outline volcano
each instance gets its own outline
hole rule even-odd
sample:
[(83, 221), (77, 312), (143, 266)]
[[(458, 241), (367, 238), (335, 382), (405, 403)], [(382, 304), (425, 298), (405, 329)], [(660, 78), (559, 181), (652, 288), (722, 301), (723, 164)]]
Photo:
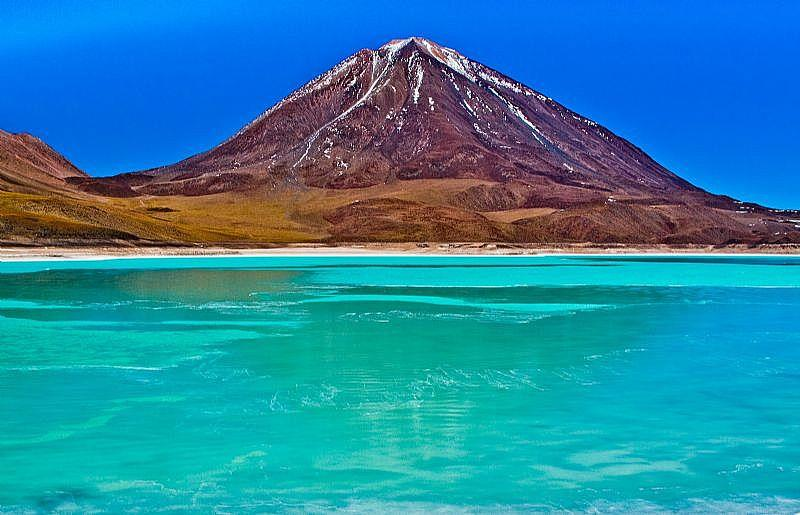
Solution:
[[(168, 166), (106, 178), (70, 177), (66, 182), (85, 193), (107, 197), (131, 197), (131, 205), (158, 204), (159, 222), (178, 222), (225, 241), (321, 241), (469, 241), (643, 243), (800, 243), (797, 216), (706, 192), (661, 166), (642, 150), (600, 124), (569, 109), (549, 97), (453, 50), (420, 37), (392, 40), (376, 50), (359, 51), (283, 99), (218, 146)], [(192, 215), (165, 214), (181, 211)]]
[(556, 187), (554, 198), (607, 199), (607, 193), (632, 196), (658, 196), (700, 192), (697, 188), (662, 167), (642, 151), (595, 122), (568, 109), (552, 99), (452, 50), (421, 37), (391, 41), (376, 50), (361, 50), (299, 89), (215, 148), (169, 166), (138, 173), (133, 183), (140, 192), (198, 194), (246, 188), (259, 183), (292, 184), (325, 188), (360, 188), (404, 180), (452, 178), (481, 179), (501, 183), (531, 181)]

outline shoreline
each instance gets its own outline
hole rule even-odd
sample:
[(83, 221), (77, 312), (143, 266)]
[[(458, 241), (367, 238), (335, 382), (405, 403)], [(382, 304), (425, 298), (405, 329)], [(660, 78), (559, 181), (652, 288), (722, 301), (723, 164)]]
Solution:
[(395, 256), (424, 257), (447, 256), (477, 257), (484, 256), (517, 256), (540, 257), (566, 255), (684, 256), (800, 256), (800, 244), (749, 246), (743, 245), (716, 246), (706, 245), (651, 245), (549, 244), (440, 243), (365, 243), (340, 245), (294, 244), (272, 247), (237, 248), (220, 246), (212, 247), (121, 247), (104, 246), (92, 247), (0, 247), (0, 262), (31, 261), (86, 261), (146, 258), (241, 257), (379, 257)]

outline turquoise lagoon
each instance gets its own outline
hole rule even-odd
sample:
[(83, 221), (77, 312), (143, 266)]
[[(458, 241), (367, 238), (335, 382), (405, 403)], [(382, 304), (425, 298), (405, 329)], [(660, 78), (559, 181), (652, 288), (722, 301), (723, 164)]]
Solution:
[(397, 257), (346, 257), (174, 258), (0, 263), (0, 511), (185, 511), (252, 512), (275, 511), (597, 511), (800, 512), (800, 259), (794, 257), (640, 256), (482, 257)]

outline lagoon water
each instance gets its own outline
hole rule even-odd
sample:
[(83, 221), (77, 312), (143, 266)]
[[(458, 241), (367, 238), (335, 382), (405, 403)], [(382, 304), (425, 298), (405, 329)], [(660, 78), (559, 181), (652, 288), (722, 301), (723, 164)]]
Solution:
[(404, 511), (740, 511), (800, 512), (800, 258), (790, 257), (415, 257), (397, 257), (336, 257), (192, 258), (0, 263), (0, 511), (187, 510), (234, 512), (301, 510)]

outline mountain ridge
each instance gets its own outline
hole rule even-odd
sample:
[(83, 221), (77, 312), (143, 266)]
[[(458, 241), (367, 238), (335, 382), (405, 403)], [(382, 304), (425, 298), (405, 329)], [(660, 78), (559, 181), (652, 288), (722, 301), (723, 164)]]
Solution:
[(11, 133), (0, 129), (0, 189), (7, 191), (22, 192), (38, 191), (42, 189), (49, 190), (69, 190), (67, 179), (74, 178), (89, 179), (88, 175), (79, 169), (61, 154), (56, 151), (40, 139), (28, 133)]

